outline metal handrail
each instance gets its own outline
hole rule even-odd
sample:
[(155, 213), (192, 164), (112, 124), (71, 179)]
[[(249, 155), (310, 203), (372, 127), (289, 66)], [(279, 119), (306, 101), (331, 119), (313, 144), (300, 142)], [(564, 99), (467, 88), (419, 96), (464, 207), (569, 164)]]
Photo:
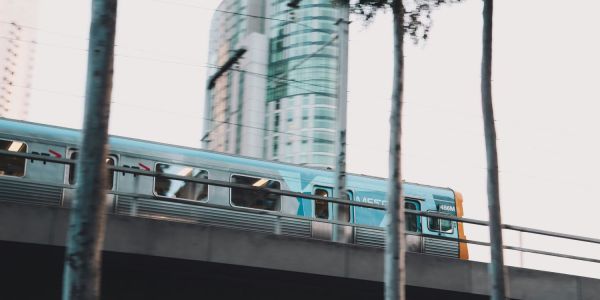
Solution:
[[(116, 166), (107, 166), (107, 169), (112, 171), (156, 178), (164, 178), (224, 187), (267, 192), (273, 194), (315, 200), (319, 200), (333, 203), (382, 210), (386, 210), (385, 206), (346, 200), (341, 198), (325, 197), (284, 190), (260, 187), (217, 180), (181, 176)], [(586, 237), (512, 225), (502, 224), (503, 229), (585, 242), (600, 244), (600, 239)], [(382, 230), (381, 227), (331, 220), (319, 219), (310, 217), (296, 216), (277, 212), (258, 210), (252, 210), (253, 213), (262, 214), (308, 221), (314, 221), (336, 225), (347, 226), (377, 230)], [(405, 213), (419, 216), (436, 218), (483, 226), (489, 226), (489, 222), (485, 221), (432, 212), (428, 212), (405, 209)], [(19, 157), (27, 159), (70, 165), (75, 165), (77, 160), (25, 153), (0, 150), (0, 155)], [(189, 204), (199, 205), (223, 209), (223, 206), (191, 200), (166, 198), (143, 194), (109, 191), (108, 193), (139, 198), (151, 198), (157, 200), (164, 200)], [(503, 245), (504, 249), (558, 257), (600, 263), (600, 259), (596, 259), (525, 248)], [(431, 238), (461, 242), (485, 246), (490, 246), (491, 243), (457, 238), (407, 232), (406, 235), (416, 235)], [(73, 188), (73, 186), (62, 184), (37, 183), (64, 188)], [(228, 209), (247, 212), (246, 208), (228, 207)], [(22, 180), (35, 182), (27, 179), (5, 177), (10, 180)]]
[[(502, 245), (504, 249), (524, 252), (543, 255), (558, 257), (591, 262), (600, 263), (600, 259), (589, 258), (587, 257), (577, 256), (565, 254), (546, 251), (520, 247), (506, 245)], [(426, 235), (418, 233), (410, 232), (406, 232), (405, 235), (419, 236), (427, 238), (431, 238), (443, 240), (454, 241), (456, 242), (473, 244), (483, 246), (490, 246), (492, 243), (465, 239), (451, 237), (439, 236), (434, 236)]]
[[(106, 194), (111, 194), (117, 196), (122, 196), (140, 199), (140, 198), (153, 200), (157, 200), (205, 207), (214, 208), (244, 212), (251, 212), (254, 214), (270, 215), (276, 217), (283, 217), (291, 219), (296, 219), (306, 221), (314, 221), (324, 223), (368, 229), (382, 231), (383, 227), (362, 224), (352, 223), (341, 221), (323, 219), (287, 214), (275, 211), (261, 210), (250, 210), (247, 208), (233, 206), (227, 207), (211, 203), (199, 201), (176, 198), (163, 197), (150, 194), (145, 194), (108, 190)], [(54, 183), (47, 183), (21, 178), (4, 177), (3, 180), (18, 182), (34, 183), (39, 185), (69, 189), (75, 189), (73, 185)]]
[[(518, 226), (505, 224), (502, 224), (502, 229), (504, 229), (522, 232), (554, 237), (567, 239), (586, 242), (597, 244), (600, 244), (600, 239), (592, 238), (570, 234), (560, 233), (549, 231)], [(450, 215), (440, 213), (436, 213), (421, 211), (410, 210), (406, 209), (405, 212), (409, 214), (422, 216), (427, 217), (431, 217), (443, 219), (465, 223), (479, 225), (484, 226), (488, 226), (490, 222), (485, 221), (467, 218), (458, 217)]]
[[(381, 205), (358, 202), (351, 201), (341, 198), (326, 197), (284, 190), (260, 187), (230, 182), (226, 181), (191, 177), (160, 173), (131, 168), (115, 166), (107, 166), (107, 169), (112, 171), (137, 175), (170, 179), (224, 187), (266, 192), (273, 194), (315, 200), (320, 200), (334, 203), (375, 209), (384, 211), (386, 207)], [(26, 153), (14, 152), (0, 150), (0, 155), (6, 155), (49, 162), (72, 165), (76, 165), (76, 160), (61, 158), (57, 158)]]

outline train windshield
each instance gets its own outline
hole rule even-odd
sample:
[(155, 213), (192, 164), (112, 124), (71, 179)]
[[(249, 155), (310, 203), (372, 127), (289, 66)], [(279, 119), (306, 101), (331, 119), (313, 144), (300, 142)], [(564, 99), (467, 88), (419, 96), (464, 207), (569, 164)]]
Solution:
[(428, 221), (429, 225), (430, 226), (428, 226), (431, 231), (435, 231), (447, 233), (452, 233), (453, 231), (453, 222), (449, 220), (439, 218), (431, 217), (430, 217)]

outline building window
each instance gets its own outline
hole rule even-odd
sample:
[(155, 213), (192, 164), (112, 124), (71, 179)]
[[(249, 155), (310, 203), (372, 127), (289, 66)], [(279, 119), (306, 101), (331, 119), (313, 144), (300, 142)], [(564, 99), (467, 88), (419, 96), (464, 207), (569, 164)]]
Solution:
[[(274, 194), (261, 190), (254, 190), (238, 188), (231, 188), (231, 203), (235, 206), (245, 207), (264, 210), (275, 211), (279, 210), (281, 197), (280, 195)], [(232, 175), (231, 180), (233, 183), (242, 184), (255, 187), (260, 187), (280, 190), (280, 183), (277, 181), (265, 178), (245, 176), (243, 175)]]
[(301, 143), (300, 151), (305, 153), (309, 151), (308, 148), (309, 150), (308, 144), (308, 140), (304, 139), (303, 139)]
[(334, 166), (335, 162), (335, 158), (333, 156), (323, 155), (315, 154), (317, 155), (313, 155), (312, 163), (315, 164), (330, 166)]
[(279, 138), (278, 136), (274, 136), (273, 141), (273, 157), (277, 157), (278, 155), (278, 148)]
[[(25, 169), (26, 159), (22, 158), (4, 155), (0, 155), (0, 176), (12, 176), (23, 177), (25, 173)], [(6, 140), (0, 139), (0, 149), (12, 152), (27, 153), (27, 145), (23, 142), (10, 140)]]
[(309, 95), (305, 94), (303, 96), (303, 105), (310, 105), (310, 100)]
[(279, 132), (279, 114), (275, 114), (274, 117), (274, 127), (273, 127), (275, 132)]
[(308, 122), (310, 111), (311, 110), (307, 108), (303, 108), (302, 111), (302, 127), (304, 128), (308, 128)]
[(315, 143), (330, 144), (334, 144), (334, 139), (335, 141), (334, 134), (330, 132), (316, 131), (313, 134), (314, 137), (313, 142)]
[(313, 152), (320, 152), (333, 153), (334, 151), (334, 145), (332, 144), (328, 144), (314, 143), (313, 146)]
[(315, 114), (314, 118), (316, 119), (323, 120), (335, 120), (336, 118), (336, 114), (334, 109), (325, 107), (318, 107), (316, 108), (315, 109)]
[[(157, 196), (180, 199), (202, 201), (206, 201), (208, 196), (208, 185), (204, 184), (173, 179), (170, 179), (157, 176), (154, 181), (154, 192)], [(160, 163), (156, 163), (156, 173), (194, 178), (207, 179), (208, 177), (208, 171), (188, 166)]]

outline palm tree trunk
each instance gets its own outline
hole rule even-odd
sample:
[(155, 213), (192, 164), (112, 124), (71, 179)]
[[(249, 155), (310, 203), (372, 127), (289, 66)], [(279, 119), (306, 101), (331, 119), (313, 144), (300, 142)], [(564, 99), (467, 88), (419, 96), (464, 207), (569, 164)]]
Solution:
[(388, 221), (386, 233), (386, 247), (384, 264), (385, 272), (384, 276), (385, 284), (385, 300), (405, 300), (405, 250), (404, 227), (404, 204), (402, 192), (401, 165), (401, 120), (403, 85), (403, 48), (404, 26), (404, 9), (402, 0), (395, 0), (392, 4), (394, 19), (393, 23), (394, 29), (394, 70), (393, 83), (392, 106), (390, 121), (389, 170), (388, 189), (387, 199), (388, 205), (386, 218)]
[(107, 143), (107, 138), (112, 86), (113, 62), (117, 0), (92, 0), (92, 18), (90, 30), (87, 74), (85, 114), (81, 150), (77, 164), (76, 175), (77, 184), (74, 205), (70, 218), (63, 281), (63, 299), (98, 299), (100, 286), (101, 250), (104, 238), (107, 174), (105, 161), (108, 154)]
[(491, 300), (502, 300), (506, 299), (506, 290), (503, 257), (503, 246), (501, 226), (501, 216), (499, 196), (498, 161), (497, 155), (496, 136), (492, 99), (491, 72), (492, 74), (492, 36), (493, 0), (484, 0), (483, 19), (483, 42), (481, 78), (482, 105), (485, 137), (487, 166), (487, 186), (489, 218), (489, 225), (491, 248), (491, 263), (489, 269), (491, 284)]

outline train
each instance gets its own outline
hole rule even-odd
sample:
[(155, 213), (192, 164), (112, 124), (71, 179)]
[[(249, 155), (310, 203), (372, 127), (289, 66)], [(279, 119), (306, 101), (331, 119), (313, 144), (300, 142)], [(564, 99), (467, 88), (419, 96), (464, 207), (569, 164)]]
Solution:
[[(123, 172), (109, 172), (107, 203), (107, 212), (178, 221), (182, 221), (247, 230), (272, 232), (276, 225), (280, 234), (323, 240), (332, 240), (372, 247), (384, 247), (384, 227), (387, 221), (384, 210), (262, 192), (256, 190), (205, 184), (155, 176), (136, 176)], [(327, 197), (333, 196), (335, 173), (331, 170), (258, 159), (119, 136), (109, 136), (109, 154), (106, 160), (107, 165), (155, 172), (161, 174), (206, 179)], [(38, 205), (71, 206), (74, 200), (75, 165), (64, 164), (0, 154), (0, 200)], [(23, 121), (0, 118), (0, 150), (25, 153), (48, 157), (76, 159), (82, 139), (80, 130)], [(466, 238), (461, 223), (440, 218), (406, 214), (407, 251), (468, 260), (468, 247), (459, 240)], [(463, 200), (461, 194), (449, 188), (403, 182), (406, 209), (463, 217)], [(352, 202), (386, 206), (387, 179), (355, 174), (347, 174), (348, 199)]]

